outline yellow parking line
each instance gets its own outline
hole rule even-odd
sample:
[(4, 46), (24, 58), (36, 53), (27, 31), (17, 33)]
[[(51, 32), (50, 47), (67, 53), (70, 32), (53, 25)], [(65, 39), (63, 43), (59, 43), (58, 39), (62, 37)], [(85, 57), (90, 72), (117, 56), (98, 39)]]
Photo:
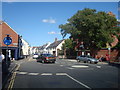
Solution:
[[(16, 72), (14, 72), (11, 78), (10, 84), (9, 85), (7, 89), (8, 90), (12, 90), (14, 83), (16, 75)], [(16, 69), (17, 71), (19, 69), (20, 65), (20, 63)]]

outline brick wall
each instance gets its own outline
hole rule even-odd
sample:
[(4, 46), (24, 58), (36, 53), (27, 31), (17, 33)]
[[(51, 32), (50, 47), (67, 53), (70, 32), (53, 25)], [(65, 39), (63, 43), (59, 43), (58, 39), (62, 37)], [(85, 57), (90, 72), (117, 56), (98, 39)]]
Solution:
[(6, 46), (3, 42), (4, 37), (6, 37), (6, 34), (9, 34), (12, 39), (12, 44), (8, 46), (11, 47), (17, 47), (18, 43), (18, 35), (9, 25), (4, 22), (4, 24), (3, 22), (1, 26), (0, 24), (0, 28), (2, 25), (2, 31), (1, 30), (0, 32), (2, 32), (2, 37), (0, 40), (2, 42), (2, 46)]
[[(110, 55), (111, 60), (114, 60), (118, 58), (118, 54), (119, 50), (115, 49), (113, 50), (111, 50)], [(109, 53), (107, 49), (106, 50), (102, 50), (98, 51), (97, 55), (98, 55), (99, 58), (102, 54), (104, 58), (105, 56), (107, 56), (105, 55)]]

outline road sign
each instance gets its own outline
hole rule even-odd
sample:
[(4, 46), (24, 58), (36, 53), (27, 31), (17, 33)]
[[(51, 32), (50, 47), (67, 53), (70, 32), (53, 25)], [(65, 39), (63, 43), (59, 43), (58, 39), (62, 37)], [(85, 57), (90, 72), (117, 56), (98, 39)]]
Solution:
[(3, 44), (10, 45), (12, 43), (12, 39), (9, 37), (5, 37), (3, 41), (5, 43)]

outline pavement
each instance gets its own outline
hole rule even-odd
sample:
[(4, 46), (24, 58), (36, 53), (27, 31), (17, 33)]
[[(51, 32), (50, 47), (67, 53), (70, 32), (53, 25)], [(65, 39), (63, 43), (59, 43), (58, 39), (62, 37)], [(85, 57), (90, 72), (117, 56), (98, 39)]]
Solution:
[(18, 65), (14, 62), (16, 61), (11, 61), (11, 64), (9, 68), (8, 69), (8, 73), (4, 74), (2, 74), (2, 87), (4, 88), (5, 85), (8, 79), (17, 66)]

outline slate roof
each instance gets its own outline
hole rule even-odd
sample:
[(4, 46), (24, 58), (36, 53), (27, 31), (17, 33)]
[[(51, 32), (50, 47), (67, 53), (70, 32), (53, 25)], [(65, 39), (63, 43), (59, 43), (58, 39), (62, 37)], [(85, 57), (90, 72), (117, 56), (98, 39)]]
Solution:
[(58, 40), (60, 41), (56, 41), (50, 44), (47, 48), (47, 49), (51, 48), (55, 48), (64, 40)]
[(39, 51), (40, 50), (46, 49), (44, 48), (49, 44), (45, 44), (45, 45), (39, 47)]

